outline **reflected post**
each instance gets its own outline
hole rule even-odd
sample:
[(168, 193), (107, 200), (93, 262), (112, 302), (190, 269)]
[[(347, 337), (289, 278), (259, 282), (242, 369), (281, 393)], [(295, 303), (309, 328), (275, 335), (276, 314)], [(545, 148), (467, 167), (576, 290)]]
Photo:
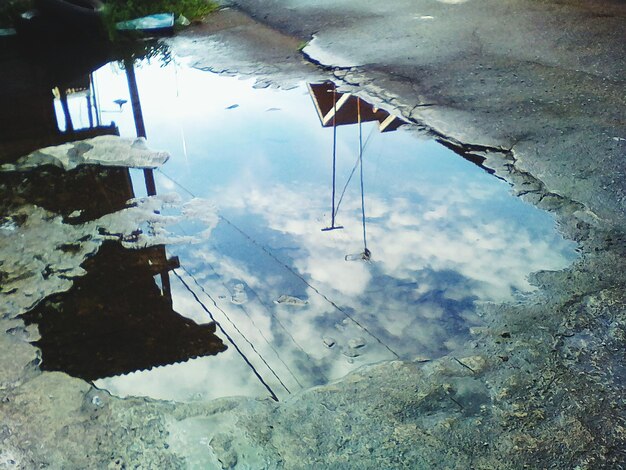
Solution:
[[(125, 59), (124, 62), (132, 108), (137, 137), (147, 138), (136, 78), (134, 70), (134, 63), (132, 59)], [(160, 273), (162, 284), (163, 295), (168, 299), (170, 306), (172, 302), (169, 274), (169, 270), (179, 267), (178, 259), (175, 257), (170, 261), (170, 267), (166, 266), (164, 270)], [(156, 195), (156, 187), (152, 169), (144, 169), (144, 176), (147, 194), (150, 196)], [(166, 259), (165, 247), (163, 245), (162, 249), (164, 259)]]
[[(133, 114), (136, 130), (137, 137), (147, 138), (140, 101), (134, 68), (134, 63), (132, 59), (125, 59), (124, 62), (131, 101)], [(144, 169), (144, 175), (147, 193), (150, 196), (156, 195), (156, 187), (152, 169)]]
[(331, 226), (322, 229), (322, 231), (329, 231), (343, 229), (343, 226), (335, 226), (336, 208), (335, 202), (336, 196), (336, 158), (337, 136), (337, 124), (336, 120), (337, 108), (337, 102), (336, 98), (337, 96), (336, 86), (333, 82), (332, 90), (328, 91), (333, 94), (333, 140), (332, 163), (332, 187), (331, 218)]
[(59, 92), (60, 100), (65, 120), (66, 126), (65, 132), (70, 133), (74, 131), (73, 123), (71, 118), (71, 114), (70, 114), (67, 96), (67, 91), (65, 86), (59, 86)]

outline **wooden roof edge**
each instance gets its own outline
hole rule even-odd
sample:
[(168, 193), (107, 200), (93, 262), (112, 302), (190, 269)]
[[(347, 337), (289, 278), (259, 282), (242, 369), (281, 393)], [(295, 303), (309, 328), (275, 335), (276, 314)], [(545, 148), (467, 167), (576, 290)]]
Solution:
[(213, 353), (205, 354), (201, 354), (191, 355), (184, 359), (177, 360), (173, 360), (168, 362), (164, 362), (159, 364), (155, 364), (149, 367), (140, 368), (132, 371), (124, 372), (103, 377), (99, 377), (93, 380), (126, 377), (132, 374), (136, 373), (149, 372), (156, 369), (161, 369), (170, 366), (184, 364), (193, 360), (208, 357), (216, 356), (220, 353), (225, 351), (228, 349), (227, 345), (223, 344), (223, 349), (220, 350)]
[(353, 96), (348, 93), (342, 93), (337, 101), (327, 114), (323, 117), (322, 122), (323, 126), (331, 125), (332, 123), (331, 121), (341, 109), (349, 100)]
[(379, 123), (379, 128), (380, 132), (387, 132), (396, 130), (397, 128), (406, 123), (405, 121), (395, 115), (389, 114), (386, 119)]
[(325, 113), (322, 109), (316, 93), (316, 88), (321, 86), (324, 84), (317, 84), (307, 83), (307, 87), (312, 100), (318, 115), (319, 120), (320, 118), (320, 122), (324, 127), (324, 117)]

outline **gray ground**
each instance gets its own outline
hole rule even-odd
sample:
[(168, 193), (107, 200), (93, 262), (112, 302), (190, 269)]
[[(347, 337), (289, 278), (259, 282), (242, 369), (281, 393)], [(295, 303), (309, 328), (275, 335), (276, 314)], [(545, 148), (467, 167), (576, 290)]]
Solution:
[[(0, 321), (9, 334), (0, 336), (0, 467), (15, 468), (321, 468), (518, 469), (522, 468), (615, 469), (626, 467), (626, 405), (623, 391), (626, 377), (626, 272), (625, 137), (625, 6), (624, 2), (394, 0), (393, 9), (383, 2), (338, 0), (317, 2), (238, 0), (237, 5), (286, 34), (268, 29), (231, 10), (220, 13), (170, 43), (177, 54), (192, 54), (198, 66), (225, 72), (261, 75), (259, 86), (288, 85), (297, 79), (332, 75), (375, 100), (384, 101), (458, 149), (479, 154), (525, 198), (556, 214), (565, 235), (580, 242), (582, 258), (567, 271), (535, 273), (533, 280), (540, 290), (517, 304), (485, 305), (482, 312), (488, 327), (473, 330), (473, 340), (453, 357), (422, 363), (391, 362), (364, 368), (331, 385), (308, 390), (282, 403), (235, 398), (203, 404), (184, 405), (140, 399), (119, 400), (63, 374), (38, 372), (37, 350), (23, 341), (36, 334), (5, 315)], [(303, 51), (324, 70), (303, 62), (296, 49), (315, 32), (315, 40)]]

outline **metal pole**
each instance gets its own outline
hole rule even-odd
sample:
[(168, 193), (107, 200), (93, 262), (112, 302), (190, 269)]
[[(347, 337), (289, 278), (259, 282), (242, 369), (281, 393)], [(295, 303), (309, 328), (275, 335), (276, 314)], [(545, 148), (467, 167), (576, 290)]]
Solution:
[(86, 98), (87, 104), (88, 113), (89, 127), (92, 128), (94, 127), (94, 121), (92, 111), (92, 106), (91, 95), (87, 94)]
[(93, 107), (95, 115), (96, 121), (96, 126), (100, 127), (101, 121), (97, 93), (93, 73), (89, 75), (90, 79), (91, 89), (92, 90), (93, 96)]
[(334, 109), (333, 120), (333, 162), (332, 185), (332, 208), (331, 227), (335, 227), (335, 208), (336, 186), (336, 138), (337, 134), (336, 119), (337, 108), (336, 107), (336, 86), (337, 85), (333, 84), (333, 105)]

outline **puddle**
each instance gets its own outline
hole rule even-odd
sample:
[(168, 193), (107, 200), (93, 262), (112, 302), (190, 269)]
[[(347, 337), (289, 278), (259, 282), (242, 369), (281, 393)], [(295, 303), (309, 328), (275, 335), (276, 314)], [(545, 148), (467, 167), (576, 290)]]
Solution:
[[(565, 268), (575, 257), (575, 245), (558, 236), (553, 217), (512, 196), (509, 185), (434, 141), (428, 140), (387, 113), (349, 95), (335, 94), (330, 84), (302, 84), (289, 90), (258, 89), (253, 79), (242, 80), (193, 69), (176, 60), (166, 64), (143, 61), (134, 65), (143, 120), (150, 148), (166, 150), (172, 157), (153, 174), (158, 194), (178, 193), (186, 200), (210, 201), (220, 212), (208, 239), (195, 243), (127, 250), (109, 241), (82, 266), (87, 271), (68, 292), (52, 295), (24, 318), (39, 325), (44, 368), (68, 371), (120, 396), (139, 395), (187, 401), (233, 395), (274, 395), (281, 399), (304, 388), (334, 380), (362, 365), (390, 359), (435, 358), (455, 349), (467, 341), (469, 328), (482, 323), (474, 308), (481, 302), (511, 301), (532, 289), (526, 277), (533, 271)], [(53, 108), (61, 131), (114, 124), (123, 138), (138, 136), (125, 70), (116, 62), (96, 70), (85, 89), (68, 96), (66, 107), (57, 97)], [(134, 196), (146, 195), (143, 171), (135, 170), (125, 174), (132, 182)], [(182, 218), (171, 230), (183, 237), (197, 231), (197, 223)], [(192, 212), (200, 216), (209, 203), (199, 203)], [(120, 193), (111, 178), (112, 194)]]

